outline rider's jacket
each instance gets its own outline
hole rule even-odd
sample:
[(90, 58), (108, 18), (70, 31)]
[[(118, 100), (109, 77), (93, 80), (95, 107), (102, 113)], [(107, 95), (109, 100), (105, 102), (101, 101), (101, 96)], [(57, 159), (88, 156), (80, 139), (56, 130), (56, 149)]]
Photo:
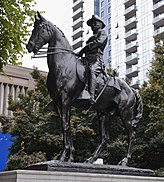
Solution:
[(83, 55), (81, 54), (85, 53), (85, 57), (87, 65), (88, 65), (91, 70), (92, 71), (96, 73), (96, 75), (100, 73), (101, 72), (105, 72), (105, 65), (103, 59), (103, 52), (107, 43), (107, 40), (108, 38), (106, 33), (105, 30), (101, 29), (100, 28), (97, 32), (86, 41), (86, 46), (80, 51), (80, 55)]
[(100, 29), (99, 31), (98, 29), (98, 32), (89, 38), (86, 42), (87, 46), (86, 44), (86, 49), (84, 53), (85, 53), (86, 57), (89, 54), (93, 54), (98, 53), (103, 54), (104, 49), (107, 43), (107, 40), (108, 38), (106, 33), (105, 30)]

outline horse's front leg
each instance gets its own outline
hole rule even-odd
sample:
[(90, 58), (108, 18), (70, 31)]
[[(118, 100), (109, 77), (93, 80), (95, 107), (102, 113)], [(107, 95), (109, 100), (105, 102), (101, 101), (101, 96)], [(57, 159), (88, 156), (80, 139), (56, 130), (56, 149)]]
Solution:
[(96, 161), (102, 151), (105, 147), (109, 138), (109, 132), (108, 123), (109, 119), (108, 115), (103, 115), (100, 113), (96, 114), (98, 115), (99, 126), (101, 138), (101, 140), (100, 144), (99, 144), (94, 152), (90, 158), (86, 160), (86, 163), (92, 163)]
[(70, 107), (65, 101), (64, 103), (61, 110), (61, 114), (60, 114), (61, 116), (63, 132), (63, 136), (64, 150), (61, 156), (60, 161), (62, 162), (66, 161), (70, 162), (73, 161), (73, 152), (74, 150), (71, 134), (70, 117)]

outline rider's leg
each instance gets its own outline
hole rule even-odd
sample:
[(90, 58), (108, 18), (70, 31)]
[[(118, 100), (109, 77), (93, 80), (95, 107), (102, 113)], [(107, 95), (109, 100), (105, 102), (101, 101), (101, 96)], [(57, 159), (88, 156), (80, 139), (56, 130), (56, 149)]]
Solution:
[(88, 72), (90, 72), (89, 77), (89, 92), (91, 96), (90, 100), (91, 104), (94, 104), (95, 102), (95, 96), (96, 82), (96, 78), (95, 71), (91, 68), (93, 67), (90, 67), (90, 71)]

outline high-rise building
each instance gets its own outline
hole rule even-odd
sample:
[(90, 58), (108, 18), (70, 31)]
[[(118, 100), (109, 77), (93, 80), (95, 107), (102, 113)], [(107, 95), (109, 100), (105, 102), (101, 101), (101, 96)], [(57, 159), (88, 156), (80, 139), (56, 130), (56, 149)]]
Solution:
[(108, 44), (104, 54), (106, 63), (108, 66), (110, 62), (112, 67), (113, 68), (117, 68), (120, 77), (127, 77), (131, 83), (131, 86), (137, 87), (138, 85), (143, 83), (146, 78), (147, 80), (147, 73), (150, 67), (151, 61), (153, 57), (153, 50), (156, 42), (155, 36), (158, 35), (162, 38), (164, 37), (164, 0), (109, 0), (100, 0), (100, 17), (105, 21), (106, 25), (106, 29), (108, 33)]
[(101, 17), (105, 24), (106, 25), (105, 28), (104, 28), (108, 36), (108, 41), (104, 51), (104, 56), (103, 56), (106, 67), (111, 67), (111, 2), (110, 0), (106, 1), (108, 0), (99, 0), (99, 16)]
[(92, 32), (90, 28), (86, 24), (87, 20), (92, 17), (93, 14), (95, 14), (99, 15), (99, 0), (94, 0), (90, 1), (86, 0), (73, 0), (72, 8), (73, 12), (72, 19), (73, 24), (72, 25), (72, 46), (75, 52), (79, 52), (81, 48), (85, 45), (85, 41), (91, 36)]

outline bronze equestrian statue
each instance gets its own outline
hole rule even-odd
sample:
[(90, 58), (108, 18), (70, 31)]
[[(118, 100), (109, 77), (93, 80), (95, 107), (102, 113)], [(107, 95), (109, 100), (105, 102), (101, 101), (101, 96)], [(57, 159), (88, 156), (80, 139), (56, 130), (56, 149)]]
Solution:
[[(28, 52), (34, 52), (35, 55), (39, 55), (43, 52), (39, 52), (43, 45), (48, 43), (47, 60), (49, 71), (47, 78), (47, 87), (52, 101), (49, 105), (55, 111), (57, 111), (62, 122), (63, 128), (63, 135), (64, 149), (59, 161), (73, 161), (73, 154), (74, 148), (71, 136), (70, 115), (71, 106), (80, 107), (86, 109), (90, 106), (89, 97), (84, 89), (87, 81), (86, 77), (87, 67), (82, 60), (77, 57), (62, 31), (38, 13), (35, 17), (34, 29), (27, 45)], [(92, 105), (91, 110), (96, 111), (100, 125), (101, 135), (101, 140), (93, 154), (86, 162), (93, 163), (98, 157), (106, 145), (109, 137), (109, 133), (106, 126), (112, 116), (119, 115), (126, 128), (128, 139), (128, 148), (127, 155), (118, 163), (121, 165), (127, 165), (128, 161), (131, 157), (135, 136), (134, 128), (142, 116), (143, 106), (140, 95), (124, 81), (122, 79), (115, 77), (111, 77), (107, 78), (102, 72), (96, 75), (96, 93), (98, 96), (106, 84), (106, 86), (96, 103)]]

